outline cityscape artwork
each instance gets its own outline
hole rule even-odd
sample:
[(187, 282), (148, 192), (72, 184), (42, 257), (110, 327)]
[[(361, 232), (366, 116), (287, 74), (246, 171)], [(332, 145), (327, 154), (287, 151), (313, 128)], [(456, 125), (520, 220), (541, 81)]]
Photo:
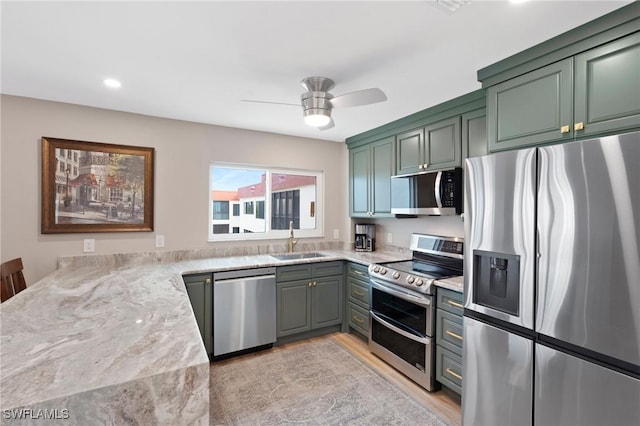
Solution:
[(77, 141), (42, 137), (42, 233), (105, 232), (153, 231), (153, 183), (154, 149), (149, 148)]

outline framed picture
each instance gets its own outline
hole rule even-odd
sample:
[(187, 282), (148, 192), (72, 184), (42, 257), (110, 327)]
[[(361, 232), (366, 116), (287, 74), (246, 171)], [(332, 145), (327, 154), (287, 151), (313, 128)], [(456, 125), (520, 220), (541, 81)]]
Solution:
[(42, 137), (42, 184), (41, 207), (41, 230), (42, 234), (55, 233), (124, 232), (139, 231), (153, 231), (154, 183), (154, 148), (117, 145)]

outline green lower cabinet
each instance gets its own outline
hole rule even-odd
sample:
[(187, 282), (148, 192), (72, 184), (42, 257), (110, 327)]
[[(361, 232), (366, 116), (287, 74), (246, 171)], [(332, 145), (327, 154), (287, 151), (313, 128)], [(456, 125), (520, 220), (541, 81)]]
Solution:
[[(344, 289), (343, 262), (325, 262), (313, 264), (295, 265), (278, 267), (276, 273), (277, 281), (276, 285), (277, 297), (277, 337), (283, 337), (325, 327), (341, 324), (343, 320), (344, 300)], [(288, 280), (295, 277), (303, 279)]]
[(441, 346), (436, 346), (436, 380), (448, 388), (461, 395), (462, 387), (462, 357), (452, 352), (442, 348)]
[(343, 331), (348, 331), (349, 328), (358, 332), (363, 337), (368, 337), (369, 329), (369, 294), (370, 290), (368, 270), (367, 266), (357, 263), (351, 262), (347, 264), (346, 274), (347, 290), (347, 306), (346, 327)]
[(185, 275), (183, 278), (188, 295), (200, 333), (208, 355), (213, 354), (213, 330), (212, 307), (212, 275), (210, 274), (203, 274)]
[(437, 295), (436, 326), (436, 380), (456, 393), (461, 394), (462, 380), (463, 310), (462, 301), (463, 297), (461, 293), (443, 288), (437, 288)]

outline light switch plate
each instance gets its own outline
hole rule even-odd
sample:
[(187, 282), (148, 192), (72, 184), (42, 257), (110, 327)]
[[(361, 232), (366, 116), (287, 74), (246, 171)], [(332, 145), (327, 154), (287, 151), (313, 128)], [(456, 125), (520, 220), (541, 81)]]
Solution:
[(95, 240), (93, 239), (84, 239), (83, 246), (83, 252), (87, 253), (90, 252), (95, 252)]
[(165, 236), (163, 235), (156, 235), (155, 240), (156, 238), (156, 248), (161, 248), (165, 247)]
[(387, 239), (386, 237), (387, 241), (385, 241), (389, 244), (393, 242), (392, 233), (387, 233)]

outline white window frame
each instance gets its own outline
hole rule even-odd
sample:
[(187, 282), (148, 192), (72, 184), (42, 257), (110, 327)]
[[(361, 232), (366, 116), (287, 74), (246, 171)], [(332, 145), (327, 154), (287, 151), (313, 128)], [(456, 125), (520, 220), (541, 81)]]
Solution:
[[(209, 206), (208, 227), (208, 242), (233, 241), (289, 239), (289, 230), (271, 230), (271, 174), (291, 174), (316, 177), (316, 192), (315, 211), (316, 227), (312, 229), (294, 229), (294, 238), (324, 238), (324, 217), (325, 213), (324, 196), (324, 172), (320, 170), (312, 170), (265, 166), (218, 162), (210, 162), (208, 173), (209, 180), (207, 201)], [(265, 232), (230, 234), (213, 234), (213, 203), (211, 199), (211, 194), (213, 189), (212, 172), (213, 167), (233, 168), (264, 171), (267, 175), (265, 181)], [(241, 215), (244, 210), (244, 204), (240, 206)], [(230, 218), (231, 216), (231, 205), (230, 207)]]

